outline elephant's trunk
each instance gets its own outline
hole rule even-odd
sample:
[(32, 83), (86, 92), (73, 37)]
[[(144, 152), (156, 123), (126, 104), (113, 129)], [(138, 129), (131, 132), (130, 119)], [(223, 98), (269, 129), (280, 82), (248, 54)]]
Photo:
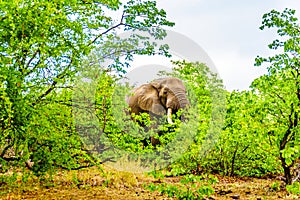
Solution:
[(187, 99), (185, 91), (181, 90), (176, 90), (174, 93), (178, 101), (178, 104), (175, 109), (185, 108), (188, 104), (189, 106), (189, 101)]
[(188, 105), (189, 105), (189, 101), (187, 99), (186, 94), (184, 90), (178, 88), (173, 90), (174, 97), (169, 99), (168, 99), (166, 107), (167, 107), (167, 120), (169, 124), (173, 124), (172, 117), (172, 113), (173, 111), (176, 112), (181, 108), (183, 109), (184, 108)]

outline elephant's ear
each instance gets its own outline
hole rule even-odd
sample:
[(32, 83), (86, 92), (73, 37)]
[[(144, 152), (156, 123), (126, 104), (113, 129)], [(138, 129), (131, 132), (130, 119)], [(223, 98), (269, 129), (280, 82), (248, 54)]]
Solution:
[(146, 84), (144, 85), (138, 98), (138, 104), (141, 109), (147, 111), (149, 111), (157, 115), (163, 115), (165, 112), (165, 110), (163, 106), (162, 106), (158, 95), (159, 93), (156, 87), (153, 86), (152, 83), (150, 84)]
[(151, 85), (159, 92), (162, 87), (161, 83), (157, 81), (154, 81), (149, 84)]

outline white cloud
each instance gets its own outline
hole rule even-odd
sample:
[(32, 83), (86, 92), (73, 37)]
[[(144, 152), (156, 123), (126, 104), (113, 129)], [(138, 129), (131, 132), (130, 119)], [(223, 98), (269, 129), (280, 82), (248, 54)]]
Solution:
[(275, 39), (276, 35), (274, 31), (268, 30), (263, 31), (259, 30), (263, 14), (268, 12), (273, 9), (281, 11), (286, 7), (292, 8), (297, 10), (297, 16), (300, 16), (300, 2), (293, 0), (263, 0), (242, 1), (232, 0), (175, 0), (170, 1), (162, 0), (157, 0), (158, 6), (166, 10), (168, 18), (176, 23), (173, 30), (185, 35), (193, 40), (201, 46), (208, 54), (214, 62), (228, 90), (237, 89), (247, 89), (251, 81), (266, 71), (261, 68), (253, 67), (254, 60), (257, 55), (265, 56), (274, 53), (267, 48), (267, 45)]
[[(235, 90), (243, 90), (248, 89), (248, 88), (254, 79), (254, 77), (257, 77), (264, 73), (266, 73), (266, 69), (259, 67), (254, 67), (254, 57), (253, 59), (248, 57), (242, 56), (240, 53), (236, 52), (226, 52), (221, 54), (217, 54), (218, 59), (215, 59), (215, 64), (217, 67), (219, 73), (224, 82), (226, 89), (230, 91)], [(218, 66), (222, 66), (223, 67), (218, 67)]]

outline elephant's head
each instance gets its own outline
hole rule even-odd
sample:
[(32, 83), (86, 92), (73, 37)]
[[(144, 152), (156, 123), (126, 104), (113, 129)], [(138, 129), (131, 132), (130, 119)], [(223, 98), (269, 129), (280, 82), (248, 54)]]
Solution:
[(158, 99), (159, 97), (161, 103), (167, 111), (168, 119), (168, 123), (173, 123), (171, 117), (172, 113), (176, 113), (180, 108), (185, 108), (189, 103), (189, 102), (186, 96), (186, 91), (185, 87), (183, 83), (180, 79), (176, 78), (162, 78), (164, 79), (159, 79), (152, 82), (151, 84), (157, 89), (158, 93)]
[(169, 78), (164, 78), (158, 79), (150, 83), (141, 86), (137, 88), (133, 91), (133, 95), (128, 97), (127, 101), (132, 112), (136, 114), (143, 112), (150, 112), (154, 114), (159, 115), (167, 114), (168, 123), (173, 123), (171, 117), (172, 113), (176, 112), (181, 108), (185, 108), (189, 103), (186, 96), (186, 91), (185, 87), (183, 83), (180, 79), (171, 77)]

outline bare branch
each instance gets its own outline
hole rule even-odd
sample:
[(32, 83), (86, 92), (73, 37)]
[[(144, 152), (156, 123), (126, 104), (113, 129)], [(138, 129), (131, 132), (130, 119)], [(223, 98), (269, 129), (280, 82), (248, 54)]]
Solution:
[(26, 70), (28, 68), (31, 63), (34, 59), (37, 54), (40, 53), (40, 49), (37, 49), (26, 65)]
[(87, 46), (89, 46), (95, 43), (96, 41), (97, 40), (104, 35), (113, 30), (125, 24), (122, 23), (122, 22), (118, 24), (114, 26), (113, 26), (105, 31), (101, 33), (92, 40)]
[[(36, 105), (39, 102), (52, 91), (56, 88), (56, 86), (58, 83), (58, 81), (54, 80), (51, 85), (43, 94), (38, 97), (36, 101), (32, 103), (32, 106)], [(57, 75), (56, 78), (56, 79), (60, 79), (64, 78), (67, 74), (66, 72), (67, 72), (72, 63), (73, 59), (71, 59), (70, 63), (66, 67), (63, 71), (63, 72)]]

